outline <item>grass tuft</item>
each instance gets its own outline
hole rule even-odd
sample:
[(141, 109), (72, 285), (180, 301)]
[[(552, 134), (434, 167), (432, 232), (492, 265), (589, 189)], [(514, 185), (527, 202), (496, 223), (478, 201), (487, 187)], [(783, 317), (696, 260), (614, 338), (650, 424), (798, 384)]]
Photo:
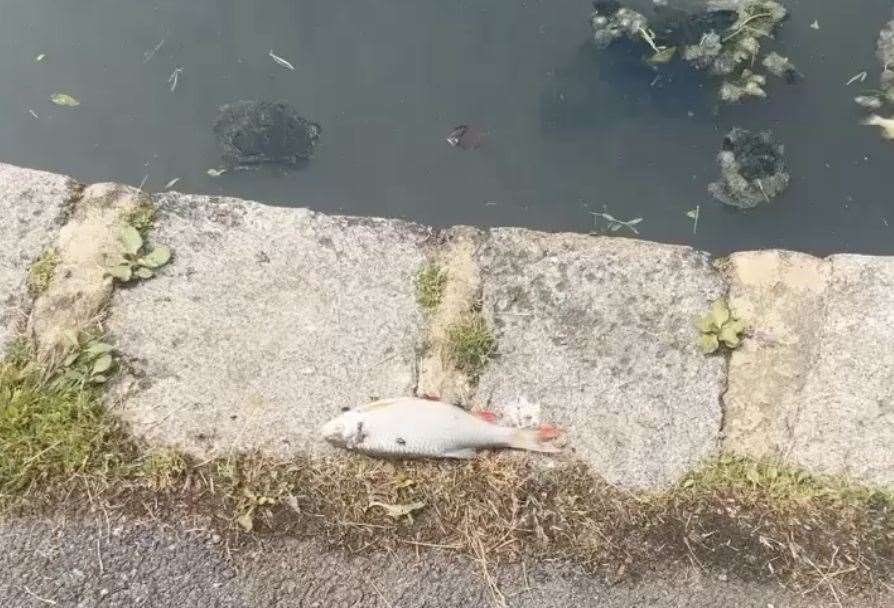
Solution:
[(53, 278), (56, 268), (60, 262), (60, 257), (54, 248), (48, 248), (30, 265), (26, 281), (29, 294), (32, 298), (36, 298), (47, 290)]
[(481, 312), (470, 312), (459, 321), (450, 327), (447, 332), (449, 357), (455, 366), (473, 378), (478, 378), (486, 365), (496, 352), (496, 341)]
[(425, 310), (432, 311), (438, 308), (442, 302), (444, 290), (447, 279), (447, 271), (441, 268), (438, 264), (431, 263), (422, 268), (417, 278), (417, 301)]
[(0, 496), (26, 495), (34, 491), (40, 491), (78, 474), (105, 474), (119, 465), (123, 458), (116, 448), (117, 440), (124, 435), (105, 410), (96, 389), (64, 382), (46, 382), (41, 371), (32, 365), (22, 366), (7, 362), (0, 365)]

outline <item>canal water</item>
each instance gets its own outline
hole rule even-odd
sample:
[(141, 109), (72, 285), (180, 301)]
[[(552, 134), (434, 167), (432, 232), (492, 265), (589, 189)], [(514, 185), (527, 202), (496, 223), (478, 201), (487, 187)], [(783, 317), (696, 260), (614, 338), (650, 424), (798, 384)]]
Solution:
[[(117, 180), (157, 191), (176, 178), (178, 191), (227, 195), (330, 212), (404, 218), (437, 225), (465, 224), (522, 226), (553, 231), (606, 232), (603, 211), (623, 220), (643, 218), (636, 226), (641, 238), (692, 245), (719, 254), (733, 250), (780, 247), (824, 254), (834, 252), (894, 253), (894, 142), (881, 140), (879, 130), (859, 125), (865, 113), (851, 101), (861, 87), (874, 84), (880, 69), (873, 53), (878, 31), (891, 16), (891, 0), (787, 0), (791, 14), (775, 44), (796, 63), (805, 78), (793, 86), (771, 78), (768, 99), (717, 108), (714, 85), (681, 72), (662, 78), (618, 52), (597, 52), (590, 42), (590, 3), (584, 0), (87, 0), (0, 0), (0, 161), (72, 174), (82, 181)], [(285, 100), (324, 129), (315, 158), (298, 170), (265, 169), (210, 177), (205, 171), (221, 165), (212, 127), (220, 105), (244, 99)], [(772, 130), (786, 150), (793, 183), (772, 205), (747, 212), (731, 209), (712, 199), (705, 188), (719, 176), (715, 158), (724, 134), (733, 126)], [(458, 124), (470, 124), (486, 132), (484, 144), (474, 151), (450, 147), (444, 137)], [(79, 107), (59, 107), (48, 99), (61, 90), (81, 101)], [(844, 85), (854, 74), (869, 71), (866, 84)], [(294, 66), (291, 71), (270, 58), (271, 51)], [(687, 212), (699, 207), (698, 230)], [(179, 67), (177, 86), (172, 92), (169, 79)]]

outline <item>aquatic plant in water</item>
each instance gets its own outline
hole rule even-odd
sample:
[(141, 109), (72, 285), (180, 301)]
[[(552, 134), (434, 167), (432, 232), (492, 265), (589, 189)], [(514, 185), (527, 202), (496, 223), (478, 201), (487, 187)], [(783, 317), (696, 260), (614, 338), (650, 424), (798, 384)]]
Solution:
[(603, 49), (624, 38), (643, 49), (645, 62), (654, 66), (670, 62), (676, 55), (697, 70), (704, 70), (723, 79), (718, 94), (722, 101), (731, 103), (747, 97), (765, 97), (766, 77), (754, 70), (761, 66), (770, 73), (791, 83), (798, 79), (799, 73), (789, 59), (775, 52), (768, 53), (761, 61), (762, 45), (765, 39), (773, 39), (777, 29), (787, 16), (786, 7), (774, 0), (711, 0), (703, 12), (691, 13), (676, 8), (657, 6), (652, 20), (614, 0), (596, 0), (590, 20), (595, 47)]
[[(876, 54), (882, 69), (879, 79), (879, 89), (867, 91), (854, 98), (855, 103), (871, 111), (890, 110), (894, 109), (894, 20), (890, 20), (880, 32), (876, 47)], [(874, 113), (862, 124), (881, 127), (883, 136), (888, 139), (894, 139), (894, 116), (886, 118)], [(866, 76), (864, 72), (850, 80), (848, 84), (858, 79), (862, 82)]]
[(725, 204), (740, 208), (753, 208), (769, 202), (784, 191), (788, 186), (790, 178), (786, 168), (783, 146), (774, 144), (770, 131), (757, 133), (736, 127), (724, 139), (722, 150), (717, 156), (721, 171), (721, 179), (708, 185), (708, 191), (716, 198)]

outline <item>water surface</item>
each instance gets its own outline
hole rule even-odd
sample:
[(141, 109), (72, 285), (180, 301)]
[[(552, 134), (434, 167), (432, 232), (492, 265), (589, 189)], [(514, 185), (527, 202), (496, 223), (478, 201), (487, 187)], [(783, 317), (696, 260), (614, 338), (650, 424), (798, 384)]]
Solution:
[[(843, 85), (855, 73), (868, 69), (873, 84), (879, 70), (874, 54), (876, 34), (891, 12), (891, 0), (788, 0), (791, 16), (778, 42), (807, 78), (796, 86), (771, 81), (769, 99), (715, 110), (713, 87), (696, 78), (659, 79), (618, 54), (597, 54), (588, 44), (590, 3), (582, 0), (188, 0), (0, 0), (0, 161), (73, 174), (82, 181), (118, 180), (156, 191), (176, 177), (178, 191), (231, 195), (329, 212), (398, 217), (434, 224), (516, 225), (548, 230), (593, 231), (595, 210), (626, 219), (643, 216), (642, 238), (689, 244), (718, 253), (747, 248), (780, 247), (824, 253), (839, 251), (894, 254), (892, 197), (894, 145), (858, 123), (863, 114), (850, 100), (858, 89)], [(204, 172), (220, 163), (211, 128), (219, 105), (241, 99), (284, 99), (324, 129), (316, 159), (299, 171), (268, 170), (211, 178)], [(718, 173), (714, 158), (724, 134), (734, 125), (773, 130), (788, 152), (793, 185), (770, 207), (746, 213), (722, 207), (705, 190)], [(486, 147), (475, 151), (452, 149), (443, 139), (459, 123), (479, 124), (490, 134)], [(47, 100), (57, 90), (68, 91), (83, 103), (79, 108), (58, 108)], [(267, 54), (271, 49), (295, 65), (294, 73), (275, 64)], [(178, 66), (184, 68), (177, 90), (170, 92), (167, 79)], [(702, 209), (697, 234), (685, 213), (697, 205)], [(147, 62), (146, 52), (165, 42)], [(38, 65), (32, 59), (42, 52), (48, 57)]]

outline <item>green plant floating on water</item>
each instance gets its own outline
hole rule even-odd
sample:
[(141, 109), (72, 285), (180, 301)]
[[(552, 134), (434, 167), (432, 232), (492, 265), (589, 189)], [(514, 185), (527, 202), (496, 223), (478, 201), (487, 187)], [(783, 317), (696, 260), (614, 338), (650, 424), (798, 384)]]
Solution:
[(420, 272), (417, 281), (417, 301), (424, 308), (428, 310), (436, 309), (441, 303), (443, 297), (443, 293), (447, 278), (447, 272), (436, 264), (431, 264), (424, 267)]
[(726, 301), (722, 298), (713, 302), (709, 312), (696, 320), (696, 327), (699, 331), (700, 335), (697, 342), (703, 353), (708, 354), (714, 353), (723, 345), (730, 349), (735, 349), (740, 345), (742, 335), (746, 328), (745, 322), (733, 316)]
[(168, 263), (171, 257), (171, 253), (169, 248), (162, 246), (157, 247), (148, 252), (144, 251), (144, 241), (138, 230), (132, 226), (126, 226), (118, 236), (124, 247), (123, 262), (107, 269), (107, 274), (117, 280), (123, 282), (129, 282), (135, 279), (145, 280), (154, 277), (154, 271)]

